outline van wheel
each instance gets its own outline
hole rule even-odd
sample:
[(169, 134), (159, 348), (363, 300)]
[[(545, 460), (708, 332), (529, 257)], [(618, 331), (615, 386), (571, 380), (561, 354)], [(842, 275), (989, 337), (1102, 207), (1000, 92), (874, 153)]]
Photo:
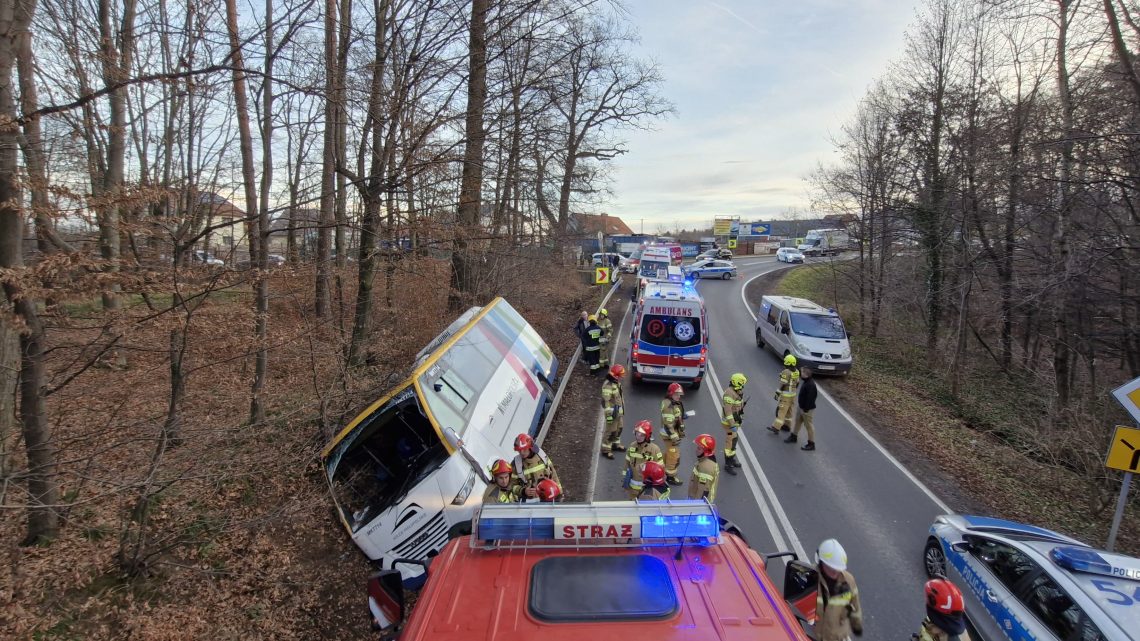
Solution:
[(701, 386), (701, 380), (698, 380), (694, 382), (690, 386), (692, 390), (699, 390)]
[(758, 328), (755, 333), (756, 345), (759, 348), (764, 348), (764, 343), (762, 339), (762, 333)]
[(731, 276), (731, 274), (727, 272), (726, 272), (722, 274), (722, 280), (728, 280)]

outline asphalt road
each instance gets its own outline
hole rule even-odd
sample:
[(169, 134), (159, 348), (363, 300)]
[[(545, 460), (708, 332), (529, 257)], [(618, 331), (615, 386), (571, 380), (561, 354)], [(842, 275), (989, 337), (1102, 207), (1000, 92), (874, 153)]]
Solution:
[[(926, 578), (920, 563), (927, 530), (935, 515), (951, 511), (880, 446), (826, 392), (827, 378), (817, 377), (821, 391), (815, 416), (817, 451), (805, 453), (798, 445), (786, 444), (763, 428), (771, 424), (776, 405), (773, 394), (782, 367), (772, 351), (757, 349), (754, 338), (754, 305), (746, 305), (742, 293), (749, 279), (788, 266), (766, 257), (737, 259), (739, 278), (732, 280), (700, 280), (697, 287), (706, 302), (710, 327), (709, 374), (699, 390), (686, 389), (685, 407), (697, 414), (688, 420), (679, 476), (687, 482), (695, 457), (692, 437), (707, 431), (718, 441), (718, 457), (723, 463), (719, 402), (722, 386), (735, 371), (749, 378), (743, 394), (749, 399), (738, 448), (744, 467), (736, 477), (721, 473), (717, 504), (722, 515), (740, 526), (751, 546), (762, 553), (790, 550), (812, 562), (818, 542), (834, 536), (845, 547), (865, 608), (865, 638), (881, 640), (908, 640), (923, 617), (922, 587)], [(657, 440), (660, 432), (659, 405), (667, 385), (653, 382), (635, 386), (626, 380), (623, 442), (632, 441), (632, 426), (643, 417), (653, 421)], [(618, 500), (626, 498), (620, 484), (624, 464), (617, 455), (612, 462), (600, 456), (594, 481), (593, 500)], [(613, 362), (628, 364), (630, 324), (628, 288), (609, 307), (612, 318), (622, 311), (621, 328)], [(768, 571), (778, 586), (782, 585), (783, 563), (773, 563)], [(686, 485), (673, 489), (683, 497)]]

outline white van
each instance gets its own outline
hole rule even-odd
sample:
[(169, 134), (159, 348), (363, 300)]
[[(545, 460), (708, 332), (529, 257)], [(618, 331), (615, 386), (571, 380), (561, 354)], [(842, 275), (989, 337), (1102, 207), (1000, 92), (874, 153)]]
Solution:
[(521, 433), (536, 435), (552, 402), (558, 359), (531, 326), (501, 297), (487, 305), (469, 309), (419, 353), (413, 369), (407, 378), (357, 416), (324, 449), (320, 457), (340, 520), (356, 545), (383, 569), (399, 569), (410, 588), (426, 578), (420, 565), (393, 564), (396, 559), (424, 560), (448, 543), (450, 530), (469, 521), (490, 479), (486, 469), (496, 458), (512, 459), (514, 438)]
[(763, 296), (757, 313), (755, 334), (757, 346), (761, 348), (768, 346), (780, 358), (788, 354), (794, 354), (800, 367), (811, 367), (814, 372), (844, 374), (850, 371), (853, 361), (848, 335), (842, 320), (836, 312), (805, 299), (783, 296)]

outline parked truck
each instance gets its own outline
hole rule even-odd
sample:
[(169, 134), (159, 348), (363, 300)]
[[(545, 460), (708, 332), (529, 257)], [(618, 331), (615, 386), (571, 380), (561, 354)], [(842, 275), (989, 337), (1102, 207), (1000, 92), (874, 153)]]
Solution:
[(798, 249), (806, 256), (827, 256), (836, 255), (849, 248), (850, 240), (848, 233), (842, 229), (816, 229), (808, 231)]

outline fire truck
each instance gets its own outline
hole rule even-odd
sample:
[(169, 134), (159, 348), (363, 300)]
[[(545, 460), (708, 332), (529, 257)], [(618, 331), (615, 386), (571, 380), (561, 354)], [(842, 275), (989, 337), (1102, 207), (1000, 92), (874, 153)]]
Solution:
[[(708, 501), (679, 500), (640, 502), (600, 502), (589, 504), (486, 504), (475, 513), (470, 534), (454, 538), (427, 564), (428, 579), (409, 617), (405, 621), (405, 599), (398, 570), (383, 570), (368, 581), (368, 604), (372, 625), (386, 639), (405, 641), (539, 640), (554, 641), (619, 639), (625, 641), (698, 640), (805, 641), (812, 639), (817, 585), (816, 569), (788, 552), (762, 555), (749, 547), (736, 527), (722, 518)], [(782, 593), (767, 575), (768, 562), (788, 556)]]

